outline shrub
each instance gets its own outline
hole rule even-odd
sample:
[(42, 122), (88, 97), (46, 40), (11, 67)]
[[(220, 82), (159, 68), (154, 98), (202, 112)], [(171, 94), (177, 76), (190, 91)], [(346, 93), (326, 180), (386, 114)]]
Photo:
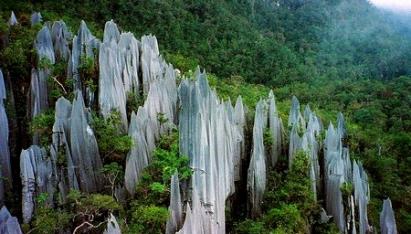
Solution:
[(29, 130), (32, 135), (34, 135), (38, 134), (40, 142), (39, 141), (40, 145), (47, 147), (50, 144), (52, 135), (52, 129), (54, 122), (54, 111), (47, 111), (45, 112), (40, 114), (34, 117), (33, 118), (29, 126)]
[(168, 217), (168, 212), (167, 208), (163, 207), (159, 207), (154, 205), (150, 205), (148, 206), (139, 206), (134, 209), (136, 209), (132, 216), (132, 223), (129, 225), (130, 227), (129, 233), (138, 233), (157, 234), (164, 233), (166, 224)]
[(234, 233), (241, 234), (262, 234), (269, 233), (269, 231), (265, 228), (264, 223), (265, 222), (250, 220), (251, 219), (246, 219), (246, 220), (240, 223), (236, 223), (234, 229)]
[(34, 219), (32, 223), (33, 227), (32, 232), (40, 234), (48, 234), (66, 230), (69, 226), (72, 216), (72, 214), (60, 209), (55, 209), (51, 208), (41, 205), (36, 208)]
[(99, 148), (100, 154), (102, 154), (104, 158), (113, 160), (117, 161), (121, 161), (126, 153), (131, 150), (133, 145), (133, 141), (131, 137), (121, 132), (122, 126), (119, 112), (113, 111), (108, 118), (104, 119), (96, 114), (93, 115), (93, 119), (92, 124), (97, 140)]

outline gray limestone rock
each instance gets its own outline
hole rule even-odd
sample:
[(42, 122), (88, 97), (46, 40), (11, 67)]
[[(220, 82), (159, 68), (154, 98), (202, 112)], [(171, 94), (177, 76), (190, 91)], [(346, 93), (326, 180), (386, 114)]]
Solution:
[(44, 59), (48, 60), (49, 63), (53, 64), (55, 63), (55, 59), (54, 50), (52, 39), (50, 30), (47, 26), (43, 26), (43, 27), (37, 34), (37, 36), (35, 42), (35, 47), (38, 57), (39, 61), (43, 60)]
[(3, 74), (0, 68), (0, 166), (1, 164), (0, 172), (0, 176), (5, 179), (0, 179), (0, 204), (2, 204), (4, 200), (4, 196), (6, 191), (10, 191), (12, 184), (12, 177), (10, 157), (9, 142), (9, 127), (7, 115), (5, 108), (5, 101), (7, 96), (5, 86)]
[(7, 208), (4, 206), (3, 206), (0, 211), (0, 233), (5, 234), (22, 234), (22, 232), (17, 218), (11, 215)]
[(192, 205), (187, 207), (186, 218), (183, 227), (178, 233), (225, 233), (225, 205), (227, 197), (231, 195), (234, 191), (234, 182), (235, 174), (234, 164), (235, 158), (234, 153), (239, 151), (234, 149), (242, 139), (238, 126), (235, 121), (234, 116), (229, 117), (233, 111), (233, 107), (229, 107), (229, 102), (221, 102), (218, 98), (214, 91), (210, 90), (205, 74), (200, 72), (198, 68), (195, 74), (196, 81), (184, 80), (182, 81), (179, 88), (179, 96), (180, 110), (179, 114), (180, 154), (188, 156), (190, 160), (190, 166), (193, 171), (191, 179), (191, 191)]
[(54, 52), (56, 59), (59, 59), (64, 61), (68, 61), (71, 56), (71, 52), (69, 46), (69, 42), (72, 38), (71, 39), (72, 36), (68, 29), (66, 25), (63, 21), (55, 21), (52, 26), (51, 33), (54, 50)]
[(112, 214), (110, 214), (110, 216), (108, 220), (107, 221), (107, 227), (103, 234), (121, 234), (121, 230), (119, 225), (114, 215)]
[(173, 234), (175, 233), (182, 227), (183, 219), (182, 204), (180, 192), (179, 180), (177, 170), (173, 176), (172, 175), (171, 181), (170, 188), (171, 186), (170, 197), (170, 205), (168, 210), (169, 212), (169, 216), (166, 227), (166, 234)]
[(33, 26), (37, 24), (42, 22), (42, 17), (40, 13), (41, 12), (34, 12), (33, 14), (32, 12), (31, 19), (31, 25)]
[(20, 157), (20, 163), (21, 179), (23, 187), (22, 192), (22, 202), (23, 222), (28, 224), (31, 220), (34, 212), (35, 204), (35, 199), (36, 195), (43, 193), (48, 193), (47, 204), (52, 205), (53, 200), (53, 196), (55, 189), (55, 181), (53, 176), (53, 172), (52, 163), (45, 150), (36, 145), (32, 145), (31, 147), (26, 150), (22, 150)]
[(272, 167), (274, 167), (275, 166), (278, 159), (281, 154), (282, 148), (282, 121), (278, 113), (273, 92), (271, 91), (270, 90), (268, 101), (269, 109), (268, 114), (268, 118), (269, 128), (272, 140), (271, 150), (271, 154), (268, 161), (269, 161)]
[(380, 214), (380, 226), (381, 234), (397, 234), (397, 230), (395, 218), (394, 213), (390, 199), (388, 198), (389, 199), (385, 199), (383, 203), (383, 208)]
[(80, 91), (77, 91), (75, 99), (73, 101), (70, 123), (70, 146), (75, 174), (81, 191), (88, 192), (96, 192), (102, 189), (102, 183), (101, 172), (102, 164), (99, 153), (96, 139), (93, 131), (89, 125), (86, 111), (82, 95)]
[(73, 81), (75, 91), (78, 89), (82, 90), (82, 81), (78, 70), (81, 63), (82, 58), (94, 59), (94, 50), (99, 49), (100, 45), (100, 41), (96, 37), (92, 35), (85, 22), (82, 19), (78, 33), (78, 34), (73, 37), (72, 48), (72, 54), (71, 59), (68, 66), (71, 70), (69, 74), (71, 74)]
[(257, 104), (255, 113), (255, 117), (253, 131), (253, 142), (252, 153), (249, 166), (248, 173), (247, 184), (247, 188), (249, 196), (250, 207), (251, 217), (258, 217), (261, 213), (261, 203), (262, 203), (266, 185), (266, 159), (264, 143), (264, 131), (267, 125), (267, 107), (265, 101), (261, 100)]
[(13, 26), (18, 24), (17, 18), (16, 17), (14, 13), (14, 11), (12, 11), (11, 14), (10, 19), (9, 17), (8, 25)]

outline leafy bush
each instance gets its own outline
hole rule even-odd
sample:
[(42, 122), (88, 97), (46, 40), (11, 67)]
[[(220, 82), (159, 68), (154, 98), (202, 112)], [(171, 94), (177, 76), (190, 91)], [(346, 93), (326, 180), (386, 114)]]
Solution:
[(268, 211), (263, 218), (265, 224), (269, 227), (274, 230), (279, 228), (287, 233), (307, 233), (309, 229), (308, 228), (303, 216), (302, 216), (301, 212), (295, 204), (281, 204), (279, 208), (274, 208)]
[(102, 154), (104, 159), (105, 158), (117, 161), (121, 161), (126, 153), (129, 152), (133, 145), (133, 141), (131, 137), (126, 134), (123, 134), (121, 130), (122, 126), (120, 115), (120, 113), (116, 111), (113, 111), (108, 118), (104, 119), (96, 114), (93, 115), (93, 119), (92, 124), (97, 140), (99, 148), (100, 154)]
[(132, 216), (132, 220), (129, 231), (131, 233), (138, 233), (157, 234), (164, 233), (166, 224), (168, 217), (168, 209), (164, 207), (160, 207), (153, 205), (146, 206), (142, 206), (138, 206), (134, 208), (136, 209)]
[(175, 172), (178, 171), (180, 180), (184, 180), (188, 179), (191, 175), (191, 168), (188, 167), (189, 161), (188, 157), (179, 154), (179, 136), (178, 131), (173, 131), (170, 135), (162, 136), (158, 144), (159, 146), (154, 151), (154, 156), (153, 167), (159, 168), (161, 172), (161, 176), (164, 183), (168, 183)]
[(39, 137), (40, 145), (47, 147), (51, 142), (52, 133), (52, 129), (54, 122), (54, 112), (52, 111), (47, 111), (45, 112), (40, 114), (34, 117), (30, 123), (29, 130), (30, 128), (30, 133), (34, 135), (37, 134)]
[(265, 234), (270, 232), (265, 228), (264, 222), (247, 219), (245, 221), (236, 224), (235, 227), (234, 233), (241, 234)]
[(34, 219), (32, 223), (33, 226), (32, 233), (44, 234), (48, 234), (66, 230), (69, 226), (72, 216), (72, 214), (60, 209), (55, 209), (42, 205), (37, 207), (34, 215)]

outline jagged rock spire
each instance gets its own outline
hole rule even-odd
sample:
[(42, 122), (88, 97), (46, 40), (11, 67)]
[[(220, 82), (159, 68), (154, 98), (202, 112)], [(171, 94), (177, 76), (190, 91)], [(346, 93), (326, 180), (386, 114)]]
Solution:
[(69, 60), (71, 56), (71, 52), (69, 46), (69, 39), (70, 41), (72, 36), (68, 29), (66, 25), (63, 21), (55, 21), (52, 26), (51, 33), (52, 40), (54, 48), (54, 52), (56, 59), (60, 59), (64, 61), (68, 61)]
[(268, 108), (268, 120), (270, 132), (272, 140), (271, 145), (271, 154), (268, 161), (269, 161), (272, 167), (274, 167), (275, 166), (278, 159), (281, 154), (282, 148), (282, 129), (283, 131), (282, 121), (278, 113), (273, 92), (272, 93), (272, 89), (269, 94), (268, 103), (269, 107)]
[(128, 125), (127, 120), (126, 105), (127, 99), (127, 95), (130, 91), (138, 95), (139, 83), (138, 75), (140, 62), (139, 61), (139, 43), (132, 33), (120, 33), (116, 25), (112, 20), (106, 23), (103, 42), (100, 46), (99, 62), (100, 70), (99, 89), (100, 87), (99, 98), (99, 103), (102, 115), (106, 118), (112, 110), (116, 110), (120, 112), (124, 128), (125, 131)]
[(18, 23), (17, 19), (14, 13), (14, 10), (13, 12), (12, 10), (11, 15), (9, 19), (8, 24), (11, 26), (17, 25)]
[(246, 121), (245, 112), (245, 108), (243, 104), (241, 96), (240, 95), (237, 99), (234, 109), (233, 116), (233, 120), (236, 125), (237, 125), (238, 133), (242, 140), (240, 140), (236, 142), (236, 146), (234, 148), (235, 153), (234, 154), (234, 176), (235, 181), (240, 181), (242, 160), (245, 160), (247, 155), (246, 151), (245, 140), (245, 131)]
[(107, 221), (107, 227), (103, 234), (121, 234), (121, 230), (119, 225), (114, 215), (112, 214), (110, 214), (110, 216), (108, 220)]
[(1, 178), (0, 181), (0, 204), (2, 204), (4, 200), (5, 191), (10, 191), (12, 184), (12, 178), (10, 157), (9, 144), (9, 128), (7, 114), (5, 108), (5, 101), (7, 96), (6, 91), (3, 74), (0, 68), (0, 167), (0, 174)]
[(267, 125), (267, 104), (262, 99), (257, 103), (256, 107), (254, 123), (253, 132), (253, 145), (249, 168), (248, 171), (247, 185), (247, 189), (249, 194), (250, 210), (252, 217), (258, 217), (261, 213), (261, 205), (266, 185), (266, 159), (264, 143), (264, 131)]
[(31, 19), (31, 25), (33, 26), (37, 24), (37, 23), (41, 23), (42, 21), (42, 17), (40, 13), (41, 12), (34, 12), (33, 14), (32, 12)]
[(35, 201), (35, 196), (41, 193), (47, 193), (48, 197), (47, 203), (52, 206), (53, 196), (55, 189), (54, 183), (55, 183), (52, 173), (53, 172), (51, 160), (47, 156), (45, 149), (40, 147), (36, 145), (32, 145), (31, 147), (26, 150), (22, 150), (20, 157), (20, 162), (21, 178), (23, 187), (22, 194), (22, 202), (23, 222), (28, 223), (30, 222), (34, 213)]
[[(128, 191), (131, 195), (134, 195), (137, 185), (144, 168), (147, 167), (151, 159), (151, 151), (154, 146), (154, 136), (150, 127), (148, 117), (144, 107), (140, 107), (138, 110), (137, 115), (133, 112), (131, 115), (131, 117), (128, 135), (133, 139), (134, 145), (127, 156), (125, 172), (125, 186)], [(149, 136), (148, 138), (145, 136)]]
[[(166, 72), (162, 78), (157, 80), (152, 81), (146, 100), (143, 106), (138, 108), (137, 115), (132, 114), (129, 128), (128, 135), (131, 136), (135, 144), (129, 153), (127, 159), (125, 173), (125, 184), (129, 193), (133, 195), (143, 169), (147, 166), (151, 159), (152, 152), (155, 148), (155, 142), (159, 139), (162, 134), (166, 134), (170, 129), (174, 128), (174, 124), (177, 119), (176, 114), (177, 92), (175, 72), (171, 65), (167, 65)], [(165, 123), (161, 123), (158, 119), (160, 114), (164, 115)]]
[(9, 234), (22, 234), (22, 232), (17, 218), (11, 215), (7, 208), (4, 206), (3, 206), (0, 211), (0, 233)]
[(141, 38), (141, 62), (142, 74), (143, 90), (145, 94), (149, 91), (150, 83), (153, 81), (162, 77), (162, 59), (160, 56), (156, 37), (151, 35), (146, 35)]
[(388, 198), (383, 201), (383, 208), (380, 214), (380, 228), (381, 234), (397, 234), (397, 230), (395, 218), (393, 209), (392, 208), (391, 200)]
[(173, 234), (177, 232), (182, 226), (183, 220), (182, 203), (181, 199), (178, 172), (176, 171), (173, 175), (171, 179), (170, 188), (171, 186), (170, 195), (170, 205), (168, 210), (169, 212), (169, 216), (166, 227), (166, 234)]
[(87, 27), (86, 23), (82, 20), (79, 27), (78, 34), (73, 37), (72, 48), (72, 56), (68, 66), (71, 69), (70, 74), (74, 80), (73, 85), (74, 90), (82, 90), (82, 83), (80, 75), (78, 70), (81, 63), (82, 58), (94, 59), (94, 50), (99, 49), (100, 45), (100, 41), (93, 35)]
[(53, 44), (52, 40), (51, 33), (48, 27), (45, 25), (37, 34), (36, 40), (35, 43), (35, 48), (40, 62), (42, 59), (46, 59), (52, 64), (56, 63), (55, 62), (55, 58)]
[[(55, 121), (53, 127), (52, 143), (50, 148), (50, 152), (53, 165), (54, 175), (56, 176), (56, 180), (58, 184), (59, 191), (63, 201), (64, 201), (69, 189), (81, 190), (80, 189), (77, 179), (70, 148), (70, 138), (71, 124), (72, 104), (62, 96), (57, 101), (55, 107)], [(65, 165), (58, 165), (59, 157), (65, 157)]]
[(71, 154), (73, 161), (73, 165), (74, 169), (80, 189), (85, 192), (94, 192), (99, 191), (102, 187), (102, 180), (100, 171), (102, 167), (102, 164), (99, 153), (96, 139), (93, 131), (89, 125), (87, 120), (86, 111), (82, 95), (80, 91), (77, 91), (75, 99), (73, 101), (70, 124), (70, 134)]
[(180, 137), (180, 154), (188, 156), (190, 160), (190, 166), (193, 171), (191, 183), (192, 210), (187, 205), (186, 218), (183, 227), (178, 233), (225, 233), (225, 203), (228, 196), (234, 192), (234, 166), (233, 162), (236, 142), (243, 140), (239, 134), (238, 127), (234, 122), (230, 121), (230, 112), (232, 108), (228, 108), (229, 103), (221, 102), (210, 88), (207, 81), (206, 76), (198, 68), (195, 74), (196, 81), (184, 80), (182, 81), (179, 88), (180, 106), (179, 121)]

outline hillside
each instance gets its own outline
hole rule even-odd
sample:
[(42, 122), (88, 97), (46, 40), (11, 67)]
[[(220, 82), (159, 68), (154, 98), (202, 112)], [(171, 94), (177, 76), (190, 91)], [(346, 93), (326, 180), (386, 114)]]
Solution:
[[(378, 232), (383, 199), (390, 197), (399, 233), (411, 233), (411, 156), (411, 116), (409, 95), (411, 91), (411, 44), (409, 27), (399, 17), (372, 7), (366, 0), (254, 1), (122, 1), (42, 1), (31, 3), (5, 0), (0, 4), (0, 66), (4, 75), (8, 99), (4, 103), (10, 129), (10, 149), (13, 180), (20, 180), (20, 152), (35, 143), (46, 147), (52, 143), (56, 110), (53, 104), (63, 96), (74, 105), (80, 100), (75, 88), (81, 87), (86, 106), (90, 108), (91, 121), (87, 121), (95, 134), (106, 182), (103, 190), (90, 196), (84, 188), (71, 192), (64, 203), (57, 202), (57, 207), (41, 206), (48, 197), (37, 192), (35, 220), (22, 228), (27, 231), (34, 227), (47, 228), (39, 223), (66, 223), (75, 214), (90, 209), (100, 216), (92, 224), (96, 225), (112, 213), (116, 215), (123, 231), (154, 233), (163, 232), (172, 190), (170, 182), (174, 168), (179, 171), (181, 191), (188, 185), (193, 172), (191, 152), (184, 156), (178, 146), (182, 133), (172, 131), (162, 137), (156, 136), (155, 160), (141, 175), (143, 179), (136, 189), (137, 196), (123, 204), (113, 193), (114, 186), (122, 186), (128, 157), (136, 145), (126, 122), (132, 122), (132, 112), (137, 113), (146, 100), (149, 86), (135, 87), (125, 93), (127, 97), (124, 112), (109, 114), (100, 100), (92, 102), (87, 94), (99, 95), (105, 90), (108, 101), (114, 92), (102, 88), (104, 74), (111, 72), (111, 59), (102, 65), (98, 46), (92, 50), (93, 56), (79, 57), (78, 72), (81, 82), (81, 86), (70, 80), (70, 69), (63, 55), (55, 56), (56, 63), (39, 59), (33, 43), (42, 25), (30, 26), (31, 12), (40, 11), (43, 18), (42, 22), (64, 20), (71, 35), (66, 37), (69, 50), (75, 51), (70, 36), (76, 35), (83, 19), (97, 40), (104, 41), (106, 22), (113, 19), (122, 33), (130, 30), (139, 41), (144, 34), (152, 34), (157, 37), (160, 54), (183, 75), (176, 78), (179, 85), (185, 77), (199, 79), (195, 72), (197, 65), (207, 71), (209, 84), (222, 99), (234, 101), (241, 95), (246, 111), (245, 136), (251, 139), (259, 101), (270, 102), (269, 91), (273, 90), (278, 113), (284, 124), (284, 142), (279, 163), (267, 170), (267, 188), (261, 214), (254, 217), (245, 205), (247, 200), (247, 186), (246, 180), (236, 180), (236, 192), (227, 198), (231, 203), (244, 205), (225, 212), (227, 233), (265, 233), (271, 231), (306, 232), (310, 229), (317, 233), (334, 232), (337, 227), (331, 221), (325, 225), (319, 223), (319, 206), (325, 207), (326, 191), (318, 191), (318, 200), (313, 202), (308, 180), (304, 179), (305, 162), (302, 158), (296, 174), (290, 173), (287, 166), (293, 124), (288, 123), (292, 97), (296, 96), (303, 106), (308, 104), (324, 126), (318, 135), (320, 144), (318, 155), (326, 155), (324, 144), (327, 126), (331, 122), (337, 127), (336, 116), (340, 111), (344, 114), (347, 133), (342, 144), (349, 149), (351, 159), (362, 163), (367, 174), (371, 198), (368, 203), (368, 223)], [(36, 119), (30, 99), (33, 94), (32, 68), (50, 70), (53, 80), (47, 82), (47, 105), (51, 110), (43, 111)], [(13, 197), (12, 193), (21, 194), (21, 183), (14, 183), (13, 190), (6, 190), (5, 205), (21, 220), (21, 197)], [(170, 113), (182, 115), (177, 109), (163, 116), (155, 116), (162, 130), (169, 120), (181, 127)], [(247, 152), (244, 161), (242, 178), (247, 178), (247, 170), (251, 159), (252, 140), (244, 142)], [(17, 16), (18, 26), (7, 25), (12, 10)], [(140, 63), (135, 76), (138, 81), (145, 80)], [(283, 223), (275, 218), (284, 215), (291, 219)], [(266, 147), (271, 136), (264, 132), (264, 143)], [(78, 225), (88, 217), (81, 217), (72, 222)], [(92, 200), (100, 201), (101, 207), (96, 207)], [(68, 224), (65, 231), (74, 229)], [(326, 180), (325, 174), (321, 174), (322, 181)], [(354, 192), (346, 187), (347, 194)]]

